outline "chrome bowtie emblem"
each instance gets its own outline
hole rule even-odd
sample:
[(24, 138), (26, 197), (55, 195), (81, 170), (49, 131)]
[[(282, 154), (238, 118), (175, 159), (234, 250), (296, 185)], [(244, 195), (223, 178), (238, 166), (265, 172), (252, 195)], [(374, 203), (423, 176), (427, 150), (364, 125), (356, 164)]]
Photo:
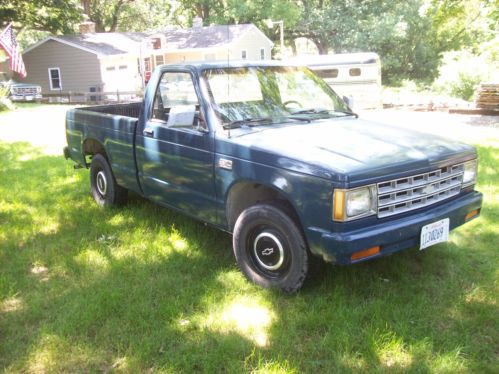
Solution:
[(264, 256), (271, 255), (274, 251), (274, 249), (272, 248), (264, 248), (266, 249), (262, 250), (262, 255), (266, 255)]
[(428, 194), (433, 192), (434, 189), (432, 185), (427, 185), (429, 186), (425, 186), (422, 191), (424, 194)]

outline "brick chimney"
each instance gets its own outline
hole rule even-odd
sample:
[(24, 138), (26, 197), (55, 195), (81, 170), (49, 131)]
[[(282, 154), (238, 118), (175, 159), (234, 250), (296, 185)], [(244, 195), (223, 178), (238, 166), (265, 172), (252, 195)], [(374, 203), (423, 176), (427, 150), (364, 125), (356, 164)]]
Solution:
[(95, 33), (95, 23), (93, 22), (87, 21), (79, 24), (79, 30), (80, 34), (84, 34)]

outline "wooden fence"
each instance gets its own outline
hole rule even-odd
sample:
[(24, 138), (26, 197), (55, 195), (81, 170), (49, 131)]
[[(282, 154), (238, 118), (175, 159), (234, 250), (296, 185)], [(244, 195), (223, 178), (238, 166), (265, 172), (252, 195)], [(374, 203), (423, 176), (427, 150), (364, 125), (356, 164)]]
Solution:
[(98, 104), (119, 103), (126, 102), (141, 101), (143, 97), (143, 91), (125, 91), (103, 92), (75, 92), (69, 91), (67, 92), (62, 92), (43, 94), (42, 102), (47, 103), (57, 103), (80, 104)]

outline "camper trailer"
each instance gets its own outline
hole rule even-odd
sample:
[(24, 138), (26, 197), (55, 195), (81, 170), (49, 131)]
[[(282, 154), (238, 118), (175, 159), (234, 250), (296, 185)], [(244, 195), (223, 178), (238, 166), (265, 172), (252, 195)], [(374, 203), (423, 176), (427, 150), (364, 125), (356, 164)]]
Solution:
[(329, 84), (339, 96), (347, 96), (355, 109), (361, 109), (382, 108), (381, 64), (379, 56), (375, 53), (351, 53), (349, 54), (317, 55), (307, 55), (295, 57), (292, 61), (301, 65), (306, 65)]

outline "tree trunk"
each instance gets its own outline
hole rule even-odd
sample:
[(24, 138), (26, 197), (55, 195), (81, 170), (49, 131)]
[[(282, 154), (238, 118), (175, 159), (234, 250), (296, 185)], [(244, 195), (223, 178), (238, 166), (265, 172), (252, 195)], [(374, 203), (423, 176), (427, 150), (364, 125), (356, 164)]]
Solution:
[(293, 38), (290, 40), (290, 44), (292, 49), (293, 56), (296, 56), (297, 54), (296, 40), (297, 39)]
[(116, 3), (116, 4), (113, 11), (112, 22), (110, 27), (109, 32), (115, 32), (117, 27), (120, 13), (123, 5), (123, 1), (121, 0)]
[(323, 43), (325, 42), (321, 39), (319, 38), (313, 38), (311, 39), (317, 47), (318, 51), (320, 55), (324, 55), (328, 54), (328, 50), (327, 43)]

